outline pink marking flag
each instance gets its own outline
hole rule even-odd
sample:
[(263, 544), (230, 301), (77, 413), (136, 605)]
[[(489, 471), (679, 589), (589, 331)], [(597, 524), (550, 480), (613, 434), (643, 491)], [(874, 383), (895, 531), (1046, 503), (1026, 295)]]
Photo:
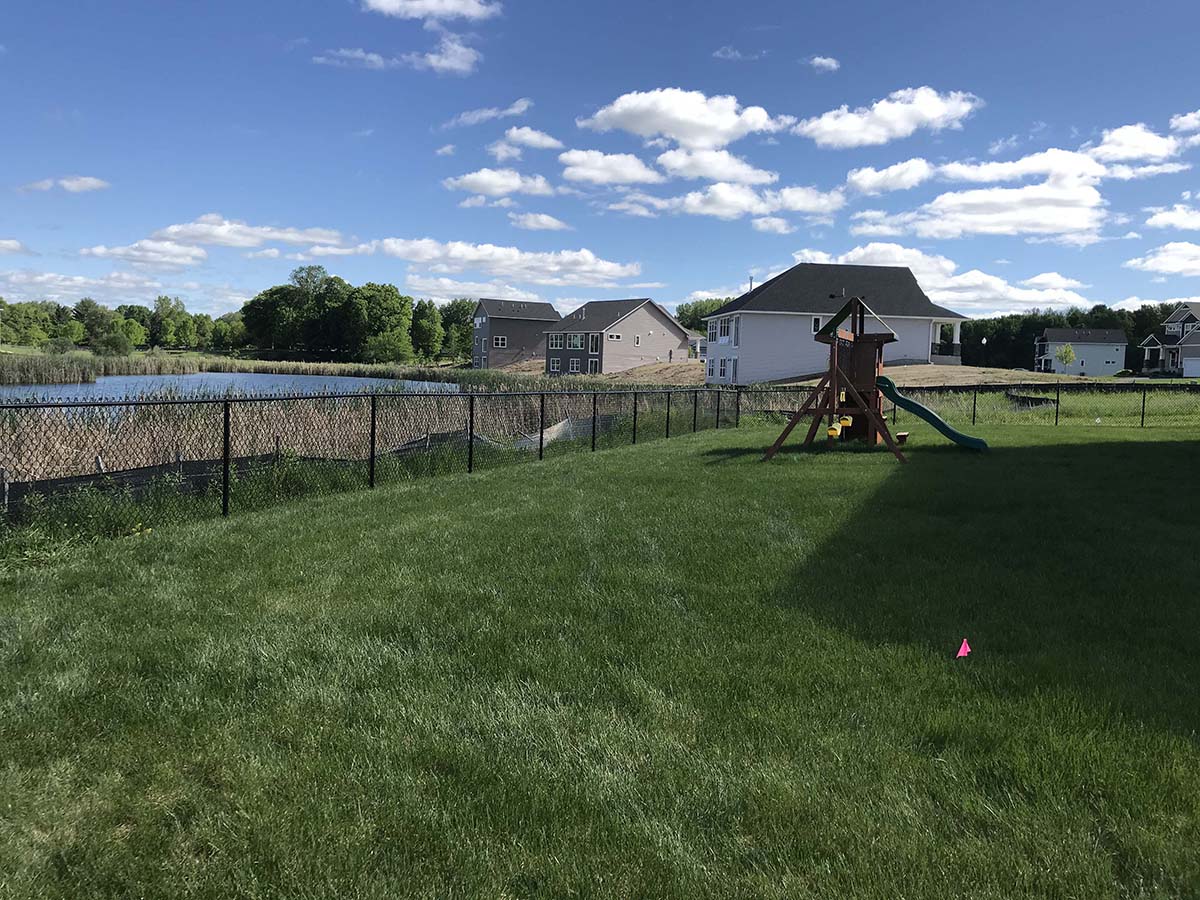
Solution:
[(967, 656), (971, 653), (971, 648), (966, 638), (964, 638), (956, 656), (956, 658), (962, 658)]

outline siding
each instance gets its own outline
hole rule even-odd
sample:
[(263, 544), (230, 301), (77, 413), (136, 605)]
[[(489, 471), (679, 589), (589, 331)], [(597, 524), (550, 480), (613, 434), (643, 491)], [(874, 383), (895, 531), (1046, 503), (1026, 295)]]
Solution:
[[(647, 303), (609, 329), (604, 338), (603, 372), (612, 373), (656, 362), (685, 361), (688, 357), (688, 335), (667, 316), (651, 304)], [(607, 338), (610, 333), (621, 334), (621, 341), (611, 341)], [(640, 336), (640, 345), (635, 341)]]
[[(474, 329), (472, 357), (481, 359), (486, 358), (486, 368), (494, 368), (524, 360), (538, 358), (543, 355), (545, 344), (544, 331), (554, 323), (544, 320), (518, 319), (486, 316), (481, 327)], [(497, 336), (507, 337), (507, 348), (501, 349), (493, 347), (493, 339)]]
[(1046, 355), (1051, 366), (1051, 371), (1059, 374), (1100, 376), (1113, 375), (1125, 367), (1126, 344), (1105, 344), (1071, 343), (1077, 358), (1068, 366), (1064, 366), (1054, 355), (1064, 342), (1046, 342)]

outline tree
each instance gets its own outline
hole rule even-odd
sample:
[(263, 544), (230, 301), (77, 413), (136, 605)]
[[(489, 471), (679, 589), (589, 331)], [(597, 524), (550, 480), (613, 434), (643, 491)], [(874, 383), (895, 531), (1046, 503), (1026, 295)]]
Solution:
[(418, 300), (416, 306), (413, 310), (412, 339), (413, 349), (417, 351), (417, 355), (424, 359), (435, 359), (442, 348), (442, 340), (445, 334), (442, 324), (442, 315), (436, 304), (431, 300)]
[(1071, 343), (1065, 343), (1055, 351), (1055, 359), (1064, 367), (1068, 367), (1076, 360), (1076, 354)]
[(59, 323), (53, 324), (50, 332), (52, 340), (63, 341), (73, 346), (81, 343), (84, 339), (85, 333), (83, 323), (69, 317), (67, 320)]
[(121, 328), (117, 327), (98, 338), (92, 345), (92, 351), (101, 356), (128, 356), (132, 352), (133, 346), (129, 339)]
[(445, 331), (442, 350), (444, 355), (454, 358), (463, 358), (471, 356), (473, 333), (473, 317), (478, 302), (469, 299), (458, 298), (441, 307), (442, 322)]
[(290, 276), (290, 283), (300, 291), (303, 300), (311, 300), (320, 294), (330, 276), (324, 267), (319, 265), (309, 265), (294, 269)]
[(149, 330), (153, 313), (151, 309), (145, 306), (126, 304), (116, 307), (116, 313), (127, 320), (136, 321), (144, 329)]
[(83, 325), (85, 341), (90, 345), (97, 341), (109, 331), (110, 323), (116, 314), (111, 310), (101, 305), (91, 298), (85, 296), (75, 304), (74, 311), (75, 318)]
[(289, 350), (295, 348), (299, 341), (300, 290), (294, 285), (288, 284), (269, 288), (261, 292), (244, 305), (241, 312), (248, 339), (253, 344), (261, 348)]
[(195, 324), (193, 318), (185, 313), (174, 324), (174, 332), (175, 346), (184, 349), (195, 349), (197, 336)]
[(160, 296), (156, 299), (149, 326), (149, 341), (152, 346), (165, 347), (173, 347), (180, 345), (179, 329), (184, 320), (191, 320), (183, 303), (179, 298)]
[(706, 331), (703, 317), (709, 315), (734, 298), (713, 298), (711, 299), (703, 299), (681, 304), (677, 307), (675, 317), (684, 327), (698, 332)]
[(214, 326), (214, 322), (211, 316), (201, 313), (191, 315), (195, 336), (195, 341), (194, 346), (198, 349), (202, 350), (207, 349), (210, 345)]
[(120, 326), (123, 332), (130, 342), (132, 346), (136, 347), (145, 345), (148, 337), (147, 329), (136, 319), (120, 317)]
[(401, 363), (411, 361), (414, 355), (414, 349), (408, 331), (398, 328), (370, 336), (366, 341), (362, 353), (362, 358), (369, 362), (394, 362)]

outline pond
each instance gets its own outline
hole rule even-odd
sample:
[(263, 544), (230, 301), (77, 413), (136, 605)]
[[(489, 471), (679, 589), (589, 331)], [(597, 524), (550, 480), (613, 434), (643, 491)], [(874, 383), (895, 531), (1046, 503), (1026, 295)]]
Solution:
[(34, 399), (55, 402), (88, 401), (162, 395), (192, 397), (214, 396), (303, 395), (397, 391), (453, 393), (459, 390), (457, 384), (329, 375), (292, 375), (208, 372), (183, 375), (148, 375), (99, 377), (95, 383), (36, 385), (0, 385), (0, 402), (16, 402)]

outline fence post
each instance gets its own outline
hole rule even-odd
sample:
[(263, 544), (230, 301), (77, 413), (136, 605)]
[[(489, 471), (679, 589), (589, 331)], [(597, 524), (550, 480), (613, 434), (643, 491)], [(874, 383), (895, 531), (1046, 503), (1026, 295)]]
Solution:
[(742, 391), (740, 387), (735, 387), (735, 428), (740, 428), (740, 411)]
[(0, 491), (2, 491), (2, 506), (4, 515), (8, 515), (9, 505), (9, 483), (6, 469), (0, 466)]
[(544, 441), (545, 419), (545, 394), (543, 391), (539, 396), (540, 400), (539, 407), (539, 437), (538, 458), (540, 462), (544, 457)]
[(598, 424), (598, 393), (593, 390), (592, 397), (592, 417), (591, 440), (591, 451), (595, 453), (596, 447), (596, 435)]
[(637, 441), (638, 400), (638, 391), (633, 391), (633, 408), (632, 431), (632, 444), (636, 445)]
[(978, 388), (976, 387), (973, 392), (972, 415), (972, 425), (976, 425), (977, 407)]
[(696, 433), (698, 429), (698, 404), (699, 390), (693, 391), (693, 433)]
[(231, 401), (227, 398), (223, 404), (223, 458), (222, 481), (222, 517), (228, 517), (230, 509), (230, 479), (231, 457)]
[(1055, 426), (1059, 425), (1060, 406), (1061, 396), (1061, 384), (1056, 385), (1055, 412)]
[(671, 421), (671, 411), (672, 391), (668, 390), (667, 395), (666, 424), (666, 430), (665, 437), (669, 439), (670, 435)]
[(370, 399), (370, 442), (368, 476), (369, 476), (369, 488), (374, 489), (376, 482), (376, 448), (377, 426), (377, 395), (373, 393)]
[(1145, 427), (1146, 404), (1147, 398), (1147, 389), (1144, 384), (1142, 393), (1141, 414), (1141, 427)]
[(720, 427), (721, 402), (723, 390), (717, 388), (716, 395), (715, 427), (718, 431)]
[(474, 464), (475, 434), (475, 395), (473, 392), (468, 395), (468, 474), (472, 473)]

